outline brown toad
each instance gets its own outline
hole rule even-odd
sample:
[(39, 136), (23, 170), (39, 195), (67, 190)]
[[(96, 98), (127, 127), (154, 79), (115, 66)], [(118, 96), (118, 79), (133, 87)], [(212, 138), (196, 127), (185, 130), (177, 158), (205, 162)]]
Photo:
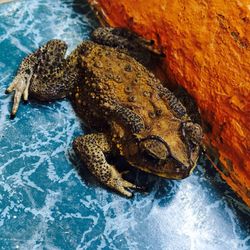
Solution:
[(105, 154), (115, 152), (123, 156), (132, 166), (165, 178), (180, 179), (187, 177), (195, 167), (199, 155), (202, 136), (202, 128), (196, 123), (192, 122), (185, 108), (169, 90), (161, 85), (160, 81), (138, 61), (148, 65), (156, 53), (151, 48), (151, 41), (147, 41), (126, 30), (117, 28), (99, 28), (93, 32), (93, 41), (83, 41), (69, 56), (65, 58), (67, 47), (64, 41), (52, 40), (24, 59), (21, 64), (17, 75), (7, 90), (8, 94), (15, 89), (14, 102), (11, 116), (15, 116), (22, 94), (25, 101), (28, 99), (28, 92), (35, 98), (42, 101), (49, 101), (67, 97), (71, 99), (75, 108), (87, 127), (91, 128), (95, 132), (76, 138), (73, 143), (73, 148), (85, 163), (89, 170), (104, 184), (127, 196), (131, 196), (130, 188), (136, 188), (135, 185), (123, 179), (121, 175), (114, 166), (110, 165), (106, 160)]

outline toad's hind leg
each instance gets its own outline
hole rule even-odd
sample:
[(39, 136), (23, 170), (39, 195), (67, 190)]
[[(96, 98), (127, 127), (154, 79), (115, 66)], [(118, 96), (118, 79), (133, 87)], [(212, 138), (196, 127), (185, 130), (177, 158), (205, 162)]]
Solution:
[(48, 101), (61, 98), (65, 96), (68, 89), (68, 87), (65, 83), (66, 75), (66, 71), (68, 77), (69, 73), (65, 69), (67, 65), (64, 57), (67, 49), (67, 45), (63, 41), (59, 40), (51, 40), (33, 53), (27, 56), (21, 63), (18, 71), (16, 76), (10, 85), (6, 90), (6, 93), (11, 93), (9, 92), (15, 91), (14, 97), (14, 101), (11, 114), (13, 118), (14, 117), (18, 109), (19, 104), (22, 96), (25, 101), (27, 101), (29, 93), (39, 100)]
[(124, 195), (128, 197), (132, 197), (132, 193), (125, 188), (137, 188), (137, 186), (123, 179), (121, 174), (118, 172), (114, 166), (109, 164), (106, 160), (104, 153), (110, 153), (112, 148), (111, 145), (104, 133), (98, 133), (96, 134), (90, 134), (82, 136), (76, 138), (73, 143), (73, 147), (76, 152), (81, 158), (85, 163), (92, 174), (95, 175), (98, 180), (102, 183)]
[(98, 43), (105, 44), (109, 46), (115, 47), (120, 45), (121, 46), (129, 47), (133, 43), (140, 43), (142, 47), (143, 46), (152, 46), (154, 43), (154, 41), (145, 39), (144, 38), (139, 36), (135, 33), (127, 29), (123, 28), (99, 27), (93, 31), (91, 35), (94, 41)]
[(99, 27), (92, 32), (91, 36), (93, 41), (97, 43), (116, 48), (121, 51), (133, 57), (138, 61), (147, 67), (151, 65), (152, 60), (157, 61), (165, 55), (153, 48), (154, 40), (148, 40), (127, 29), (121, 28)]

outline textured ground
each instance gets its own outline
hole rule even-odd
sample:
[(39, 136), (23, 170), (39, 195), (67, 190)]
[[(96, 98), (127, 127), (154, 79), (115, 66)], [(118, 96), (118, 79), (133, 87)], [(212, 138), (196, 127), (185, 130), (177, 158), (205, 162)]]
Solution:
[(11, 97), (4, 95), (4, 90), (11, 81), (20, 62), (24, 56), (48, 40), (54, 38), (61, 38), (68, 42), (71, 50), (83, 39), (87, 38), (95, 23), (84, 1), (71, 1), (27, 0), (0, 5), (0, 149), (0, 249), (166, 249), (171, 250), (175, 249), (190, 250), (207, 249), (215, 250), (250, 249), (250, 212), (233, 194), (208, 163), (202, 162), (192, 176), (181, 182), (163, 180), (159, 178), (137, 173), (138, 180), (151, 188), (147, 194), (136, 194), (134, 198), (129, 200), (119, 196), (99, 186), (83, 167), (80, 176), (76, 168), (81, 166), (72, 151), (71, 144), (74, 137), (83, 133), (80, 122), (74, 113), (69, 102), (65, 100), (44, 105), (33, 102), (25, 106), (22, 105), (15, 120), (9, 120), (9, 114)]

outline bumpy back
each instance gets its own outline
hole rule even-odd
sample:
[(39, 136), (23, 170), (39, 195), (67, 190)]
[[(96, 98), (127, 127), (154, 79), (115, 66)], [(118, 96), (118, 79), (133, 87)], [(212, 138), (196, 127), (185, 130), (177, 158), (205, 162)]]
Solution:
[[(187, 117), (185, 109), (171, 93), (161, 85), (154, 75), (138, 62), (126, 54), (118, 52), (114, 49), (89, 42), (82, 48), (81, 65), (83, 72), (83, 79), (79, 86), (76, 94), (78, 101), (76, 101), (79, 110), (83, 110), (82, 115), (84, 119), (89, 125), (95, 124), (101, 130), (105, 122), (111, 124), (112, 122), (112, 115), (105, 113), (105, 105), (114, 101), (132, 110), (140, 116), (143, 120), (145, 125), (145, 129), (139, 136), (144, 137), (155, 135), (160, 137), (168, 143), (173, 156), (176, 156), (184, 165), (188, 165), (188, 148), (181, 135), (181, 124)], [(118, 137), (122, 137), (131, 133), (125, 128), (121, 128), (123, 124), (116, 124), (114, 133), (118, 133)]]

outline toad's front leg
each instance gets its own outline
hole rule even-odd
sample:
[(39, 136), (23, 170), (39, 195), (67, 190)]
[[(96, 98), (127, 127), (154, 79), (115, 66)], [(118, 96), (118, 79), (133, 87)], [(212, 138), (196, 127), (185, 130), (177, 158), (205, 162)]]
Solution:
[(123, 179), (121, 174), (117, 171), (115, 167), (109, 164), (106, 160), (104, 153), (109, 153), (112, 149), (110, 144), (105, 134), (101, 133), (96, 134), (90, 134), (82, 136), (76, 138), (73, 143), (73, 147), (76, 152), (81, 158), (85, 163), (92, 174), (94, 174), (97, 179), (102, 183), (124, 195), (128, 197), (132, 197), (132, 193), (125, 188), (138, 188), (137, 186)]
[(63, 41), (59, 40), (51, 40), (33, 53), (27, 56), (21, 63), (18, 71), (16, 76), (10, 86), (6, 89), (6, 93), (10, 93), (15, 90), (13, 106), (11, 113), (11, 117), (14, 118), (18, 109), (22, 95), (25, 102), (28, 99), (29, 91), (36, 99), (44, 101), (49, 101), (57, 99), (64, 97), (68, 87), (71, 83), (67, 84), (64, 82), (70, 78), (65, 76), (71, 71), (66, 69), (66, 61), (64, 58), (65, 53), (67, 49), (67, 45)]

